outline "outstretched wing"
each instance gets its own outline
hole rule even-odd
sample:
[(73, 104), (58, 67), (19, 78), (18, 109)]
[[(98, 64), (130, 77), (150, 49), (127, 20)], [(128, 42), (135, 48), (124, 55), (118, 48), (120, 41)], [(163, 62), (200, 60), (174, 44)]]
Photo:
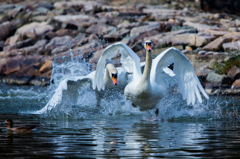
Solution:
[[(54, 94), (50, 101), (40, 110), (32, 112), (28, 112), (31, 114), (43, 114), (45, 112), (49, 111), (55, 107), (62, 102), (63, 92), (63, 91), (67, 90), (71, 87), (75, 87), (75, 89), (70, 89), (73, 90), (77, 90), (78, 86), (81, 85), (86, 84), (84, 83), (88, 82), (92, 83), (92, 80), (94, 76), (95, 72), (93, 72), (85, 76), (81, 76), (73, 77), (65, 79), (59, 83), (58, 88), (56, 89)], [(73, 93), (74, 95), (74, 92)]]
[[(202, 98), (199, 92), (199, 91), (203, 94), (205, 98), (209, 98), (205, 91), (204, 90), (195, 72), (191, 63), (190, 62), (183, 53), (176, 49), (176, 48), (173, 47), (166, 50), (156, 57), (153, 61), (151, 76), (156, 83), (161, 84), (169, 85), (169, 80), (173, 80), (174, 83), (170, 83), (173, 84), (177, 82), (180, 93), (181, 93), (184, 100), (185, 100), (186, 98), (188, 106), (190, 103), (195, 104), (195, 100), (196, 96), (198, 100), (201, 104), (202, 102)], [(167, 65), (168, 66), (173, 63), (174, 63), (173, 74), (172, 74), (170, 68), (169, 70), (168, 68), (166, 72)], [(174, 77), (169, 77), (171, 76), (171, 73)]]
[(96, 71), (95, 76), (93, 80), (93, 88), (95, 91), (96, 87), (99, 91), (105, 89), (104, 80), (104, 69), (106, 61), (106, 59), (110, 59), (115, 56), (118, 51), (121, 55), (121, 60), (122, 66), (126, 72), (132, 72), (133, 74), (133, 78), (141, 75), (140, 66), (140, 58), (136, 55), (134, 51), (126, 45), (123, 43), (119, 42), (108, 46), (103, 52), (98, 62)]

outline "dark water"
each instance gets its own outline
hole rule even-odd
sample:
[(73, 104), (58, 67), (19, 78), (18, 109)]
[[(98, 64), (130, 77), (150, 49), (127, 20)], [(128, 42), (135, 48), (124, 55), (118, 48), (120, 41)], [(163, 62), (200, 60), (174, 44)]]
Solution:
[[(37, 125), (37, 129), (30, 133), (19, 133), (7, 131), (5, 125), (0, 125), (0, 158), (99, 158), (236, 158), (240, 157), (240, 126), (238, 114), (240, 97), (210, 97), (207, 105), (208, 109), (205, 108), (200, 110), (193, 107), (191, 109), (191, 115), (185, 115), (190, 109), (183, 105), (184, 110), (180, 110), (179, 105), (175, 111), (175, 107), (174, 102), (165, 101), (161, 103), (171, 108), (161, 113), (159, 119), (154, 121), (146, 120), (152, 116), (152, 112), (146, 113), (135, 113), (129, 108), (124, 109), (125, 113), (111, 113), (109, 111), (89, 112), (85, 110), (85, 115), (80, 117), (75, 114), (82, 114), (83, 110), (77, 107), (70, 107), (70, 109), (74, 109), (75, 115), (66, 115), (62, 112), (58, 114), (36, 115), (24, 114), (23, 111), (34, 110), (41, 109), (51, 97), (51, 92), (47, 88), (29, 87), (11, 87), (4, 85), (0, 85), (0, 123), (9, 118), (15, 122), (14, 126), (19, 126), (32, 124)], [(125, 112), (132, 111), (132, 113)], [(176, 97), (177, 100), (181, 99)]]

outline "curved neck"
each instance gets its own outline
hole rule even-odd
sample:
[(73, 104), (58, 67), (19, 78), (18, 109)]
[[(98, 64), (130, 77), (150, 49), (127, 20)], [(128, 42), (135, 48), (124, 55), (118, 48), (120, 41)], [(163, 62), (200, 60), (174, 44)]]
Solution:
[(152, 63), (151, 51), (146, 50), (146, 61), (144, 69), (143, 75), (140, 82), (149, 82), (150, 84), (150, 75)]

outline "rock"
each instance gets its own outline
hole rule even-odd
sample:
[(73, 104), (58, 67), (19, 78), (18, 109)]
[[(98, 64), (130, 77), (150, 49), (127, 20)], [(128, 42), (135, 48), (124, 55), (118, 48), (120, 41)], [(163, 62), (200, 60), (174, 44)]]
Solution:
[(223, 46), (224, 51), (228, 52), (233, 51), (240, 51), (240, 41), (235, 41), (237, 42), (224, 43)]
[(222, 37), (220, 37), (218, 38), (213, 41), (209, 43), (201, 49), (204, 49), (202, 50), (211, 51), (217, 51), (222, 49), (223, 42), (224, 43), (226, 43), (231, 41), (231, 39)]
[(6, 64), (6, 69), (5, 74), (7, 75), (20, 70), (21, 68), (21, 62), (23, 58), (23, 56), (16, 56), (14, 57), (9, 59)]
[(80, 15), (59, 15), (54, 17), (55, 20), (58, 20), (62, 22), (76, 21), (80, 19), (81, 20), (85, 20), (90, 19), (90, 16), (82, 14), (78, 14)]
[(45, 45), (47, 44), (47, 40), (40, 40), (32, 46), (26, 47), (21, 49), (24, 53), (26, 55), (39, 55), (44, 53), (45, 49)]
[(104, 47), (104, 49), (100, 49), (95, 52), (94, 52), (92, 57), (89, 61), (89, 63), (91, 63), (95, 65), (97, 64), (100, 57), (105, 49)]
[(44, 78), (40, 78), (42, 77), (38, 78), (35, 78), (30, 80), (29, 83), (30, 85), (39, 86), (46, 86), (50, 85), (50, 81)]
[(232, 32), (237, 32), (239, 30), (235, 27), (231, 27), (227, 29), (229, 30), (227, 31)]
[(235, 67), (237, 66), (232, 66), (230, 70), (228, 71), (227, 76), (230, 77), (230, 78), (235, 80), (240, 78), (240, 68)]
[(0, 12), (4, 12), (11, 9), (15, 8), (17, 6), (14, 4), (3, 4), (5, 5), (0, 5)]
[(193, 27), (197, 29), (199, 33), (200, 32), (204, 32), (204, 31), (212, 29), (212, 30), (217, 29), (219, 29), (219, 27), (206, 25), (206, 24), (195, 23), (191, 22), (184, 22), (183, 25)]
[(182, 45), (188, 45), (190, 42), (190, 38), (191, 34), (178, 34), (180, 35), (171, 36), (167, 36), (162, 38), (161, 40), (163, 40), (163, 43), (167, 43), (166, 44), (171, 46)]
[(21, 39), (20, 35), (16, 35), (12, 36), (8, 38), (10, 40), (6, 40), (5, 46), (6, 45), (15, 45), (18, 41), (22, 40)]
[(135, 27), (132, 29), (131, 30), (130, 35), (131, 37), (136, 36), (138, 36), (143, 33), (146, 32), (153, 30), (155, 30), (159, 28), (160, 24), (155, 22), (151, 23), (150, 23), (147, 25), (136, 27)]
[(48, 61), (50, 60), (47, 61), (43, 64), (39, 70), (39, 72), (44, 73), (45, 73), (50, 70), (52, 70), (52, 61)]
[(240, 79), (238, 79), (233, 82), (235, 83), (233, 83), (231, 88), (240, 88)]
[(206, 80), (214, 84), (215, 85), (220, 86), (222, 83), (224, 79), (225, 78), (228, 76), (224, 75), (220, 75), (213, 72), (212, 72), (208, 74), (206, 79), (208, 79)]
[(203, 55), (208, 52), (206, 51), (202, 51), (204, 50), (198, 52), (199, 55)]
[(54, 6), (52, 4), (48, 3), (41, 3), (37, 5), (36, 8), (42, 7), (40, 8), (44, 7), (42, 8), (48, 8), (46, 9), (50, 10), (54, 9)]
[[(47, 24), (52, 26), (53, 28), (52, 32), (53, 31), (56, 31), (62, 28), (62, 24), (63, 22), (57, 19), (53, 18), (49, 18), (47, 21)], [(56, 17), (55, 15), (54, 17)]]
[(1, 57), (0, 60), (0, 75), (3, 75), (6, 70), (6, 65), (8, 60), (9, 59), (5, 57)]
[(229, 33), (228, 33), (223, 36), (224, 38), (231, 39), (231, 41), (235, 41), (240, 40), (240, 32), (231, 32)]
[(32, 39), (26, 39), (26, 40), (15, 43), (17, 44), (11, 45), (4, 47), (4, 51), (6, 52), (14, 49), (19, 49), (25, 47), (30, 46), (34, 44), (34, 40)]
[(139, 22), (135, 22), (131, 23), (128, 21), (124, 21), (124, 22), (117, 25), (117, 28), (120, 29), (131, 29), (135, 27), (137, 27), (141, 24)]
[(224, 31), (219, 29), (217, 30), (208, 29), (204, 31), (207, 33), (209, 33), (217, 37), (222, 36), (229, 33), (228, 31)]
[(17, 77), (13, 75), (6, 75), (8, 76), (4, 76), (2, 79), (2, 82), (7, 84), (16, 85), (27, 85), (29, 81), (31, 78), (32, 77)]
[(19, 13), (23, 11), (24, 7), (25, 6), (18, 6), (13, 9), (9, 11), (8, 10), (8, 15), (14, 19), (15, 17), (16, 19), (16, 17)]
[(63, 36), (61, 37), (56, 37), (51, 40), (45, 47), (45, 49), (50, 51), (54, 48), (58, 46), (67, 45), (73, 38), (70, 36)]
[(215, 37), (210, 34), (201, 32), (197, 34), (191, 34), (189, 38), (191, 39), (189, 39), (190, 45), (191, 45), (199, 47), (204, 45), (208, 43), (214, 39), (214, 38)]
[(5, 40), (10, 36), (14, 34), (17, 28), (23, 24), (23, 21), (19, 19), (14, 21), (2, 23), (0, 26), (0, 40)]
[(118, 41), (119, 41), (129, 34), (130, 30), (126, 29), (122, 29), (122, 30), (117, 31), (113, 33), (109, 33), (109, 34), (103, 36), (104, 39), (109, 42)]
[(104, 24), (94, 24), (90, 26), (86, 31), (86, 33), (92, 34), (92, 33), (103, 36), (111, 32), (117, 31), (116, 30), (116, 28), (115, 27)]
[(132, 47), (131, 45), (131, 49), (135, 52), (137, 52), (144, 49), (143, 43), (140, 41), (136, 42)]
[(51, 39), (55, 37), (60, 37), (68, 35), (69, 36), (73, 37), (77, 36), (80, 32), (76, 30), (72, 31), (74, 30), (66, 29), (61, 29), (55, 32), (52, 32), (52, 31), (45, 34), (45, 36), (47, 39)]
[(54, 28), (54, 27), (48, 24), (46, 23), (48, 22), (37, 23), (39, 22), (33, 22), (29, 24), (27, 24), (17, 29), (16, 34), (20, 34), (22, 37), (26, 37), (35, 39), (35, 38), (44, 34), (48, 32), (53, 30)]

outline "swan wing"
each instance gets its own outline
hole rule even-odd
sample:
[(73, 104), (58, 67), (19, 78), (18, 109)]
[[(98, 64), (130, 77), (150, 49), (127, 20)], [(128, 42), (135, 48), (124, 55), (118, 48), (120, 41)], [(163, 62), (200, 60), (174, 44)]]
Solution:
[[(185, 55), (180, 51), (173, 47), (166, 50), (156, 57), (153, 61), (151, 73), (152, 79), (154, 79), (156, 83), (160, 85), (164, 85), (168, 86), (169, 84), (173, 84), (177, 83), (178, 84), (178, 88), (184, 100), (185, 100), (186, 98), (188, 106), (190, 103), (194, 104), (195, 102), (196, 97), (201, 104), (202, 102), (202, 98), (200, 94), (200, 92), (202, 93), (204, 97), (208, 99), (209, 98), (202, 86), (196, 74), (192, 65)], [(174, 66), (173, 71), (166, 66), (168, 66), (172, 64), (174, 62)], [(173, 83), (168, 83), (171, 82)]]
[(133, 73), (133, 76), (140, 76), (141, 73), (140, 68), (140, 59), (135, 53), (133, 50), (123, 43), (119, 42), (113, 44), (108, 46), (103, 52), (98, 62), (96, 72), (93, 81), (93, 88), (95, 91), (96, 87), (99, 91), (105, 89), (104, 80), (104, 69), (106, 61), (106, 59), (110, 59), (115, 56), (118, 51), (121, 55), (121, 61), (123, 69), (127, 72), (129, 72)]
[(67, 78), (61, 81), (56, 89), (54, 94), (49, 102), (40, 110), (32, 112), (29, 113), (32, 114), (43, 114), (45, 112), (49, 111), (55, 107), (62, 102), (63, 91), (67, 90), (71, 87), (75, 87), (74, 91), (75, 90), (77, 90), (77, 86), (78, 87), (87, 83), (90, 82), (92, 83), (92, 80), (94, 76), (95, 72), (95, 71), (85, 76), (80, 76)]

